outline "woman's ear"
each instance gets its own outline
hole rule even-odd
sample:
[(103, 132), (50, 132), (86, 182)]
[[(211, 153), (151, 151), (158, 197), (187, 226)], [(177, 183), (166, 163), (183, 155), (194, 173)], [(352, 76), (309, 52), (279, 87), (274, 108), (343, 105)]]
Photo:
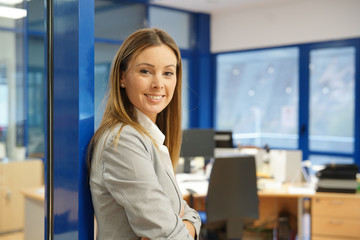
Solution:
[(125, 88), (126, 84), (125, 86), (124, 72), (121, 72), (120, 75), (120, 86), (123, 88)]

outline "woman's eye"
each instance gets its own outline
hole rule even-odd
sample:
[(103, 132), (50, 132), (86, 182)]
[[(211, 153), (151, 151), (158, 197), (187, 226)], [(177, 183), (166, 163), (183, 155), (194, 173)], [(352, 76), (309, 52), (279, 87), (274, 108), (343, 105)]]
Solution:
[(175, 73), (171, 71), (167, 71), (167, 73), (166, 71), (164, 75), (167, 76), (173, 76), (174, 74)]
[(146, 69), (142, 69), (141, 68), (140, 73), (145, 74), (149, 74), (150, 72), (150, 71)]

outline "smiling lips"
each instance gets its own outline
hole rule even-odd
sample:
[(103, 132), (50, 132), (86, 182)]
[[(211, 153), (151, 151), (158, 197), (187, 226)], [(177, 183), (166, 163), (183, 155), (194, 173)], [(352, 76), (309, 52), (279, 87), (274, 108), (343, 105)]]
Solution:
[(161, 100), (159, 99), (163, 98), (164, 95), (152, 95), (146, 94), (144, 95), (154, 100)]

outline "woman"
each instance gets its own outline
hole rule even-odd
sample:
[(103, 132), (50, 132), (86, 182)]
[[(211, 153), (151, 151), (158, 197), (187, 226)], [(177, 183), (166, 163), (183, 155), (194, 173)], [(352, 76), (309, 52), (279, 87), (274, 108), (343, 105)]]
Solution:
[(183, 199), (175, 178), (173, 169), (179, 157), (181, 138), (181, 77), (182, 69), (180, 52), (172, 38), (165, 32), (156, 28), (139, 30), (128, 37), (121, 46), (114, 59), (110, 75), (108, 97), (103, 118), (89, 145), (90, 179), (90, 186), (95, 213), (98, 225), (98, 239), (104, 240), (117, 239), (175, 239), (184, 240), (197, 238), (201, 224), (199, 214), (189, 207)]

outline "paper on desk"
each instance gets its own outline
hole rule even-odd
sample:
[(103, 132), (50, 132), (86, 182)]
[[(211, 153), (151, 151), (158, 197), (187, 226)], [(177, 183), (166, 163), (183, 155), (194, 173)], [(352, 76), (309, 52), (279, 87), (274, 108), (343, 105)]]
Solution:
[(176, 178), (180, 189), (183, 195), (184, 194), (194, 193), (198, 194), (205, 195), (207, 194), (208, 186), (208, 180), (205, 175), (201, 174), (176, 174)]
[(288, 192), (291, 194), (299, 194), (310, 195), (315, 194), (315, 188), (310, 186), (289, 186), (288, 188)]

